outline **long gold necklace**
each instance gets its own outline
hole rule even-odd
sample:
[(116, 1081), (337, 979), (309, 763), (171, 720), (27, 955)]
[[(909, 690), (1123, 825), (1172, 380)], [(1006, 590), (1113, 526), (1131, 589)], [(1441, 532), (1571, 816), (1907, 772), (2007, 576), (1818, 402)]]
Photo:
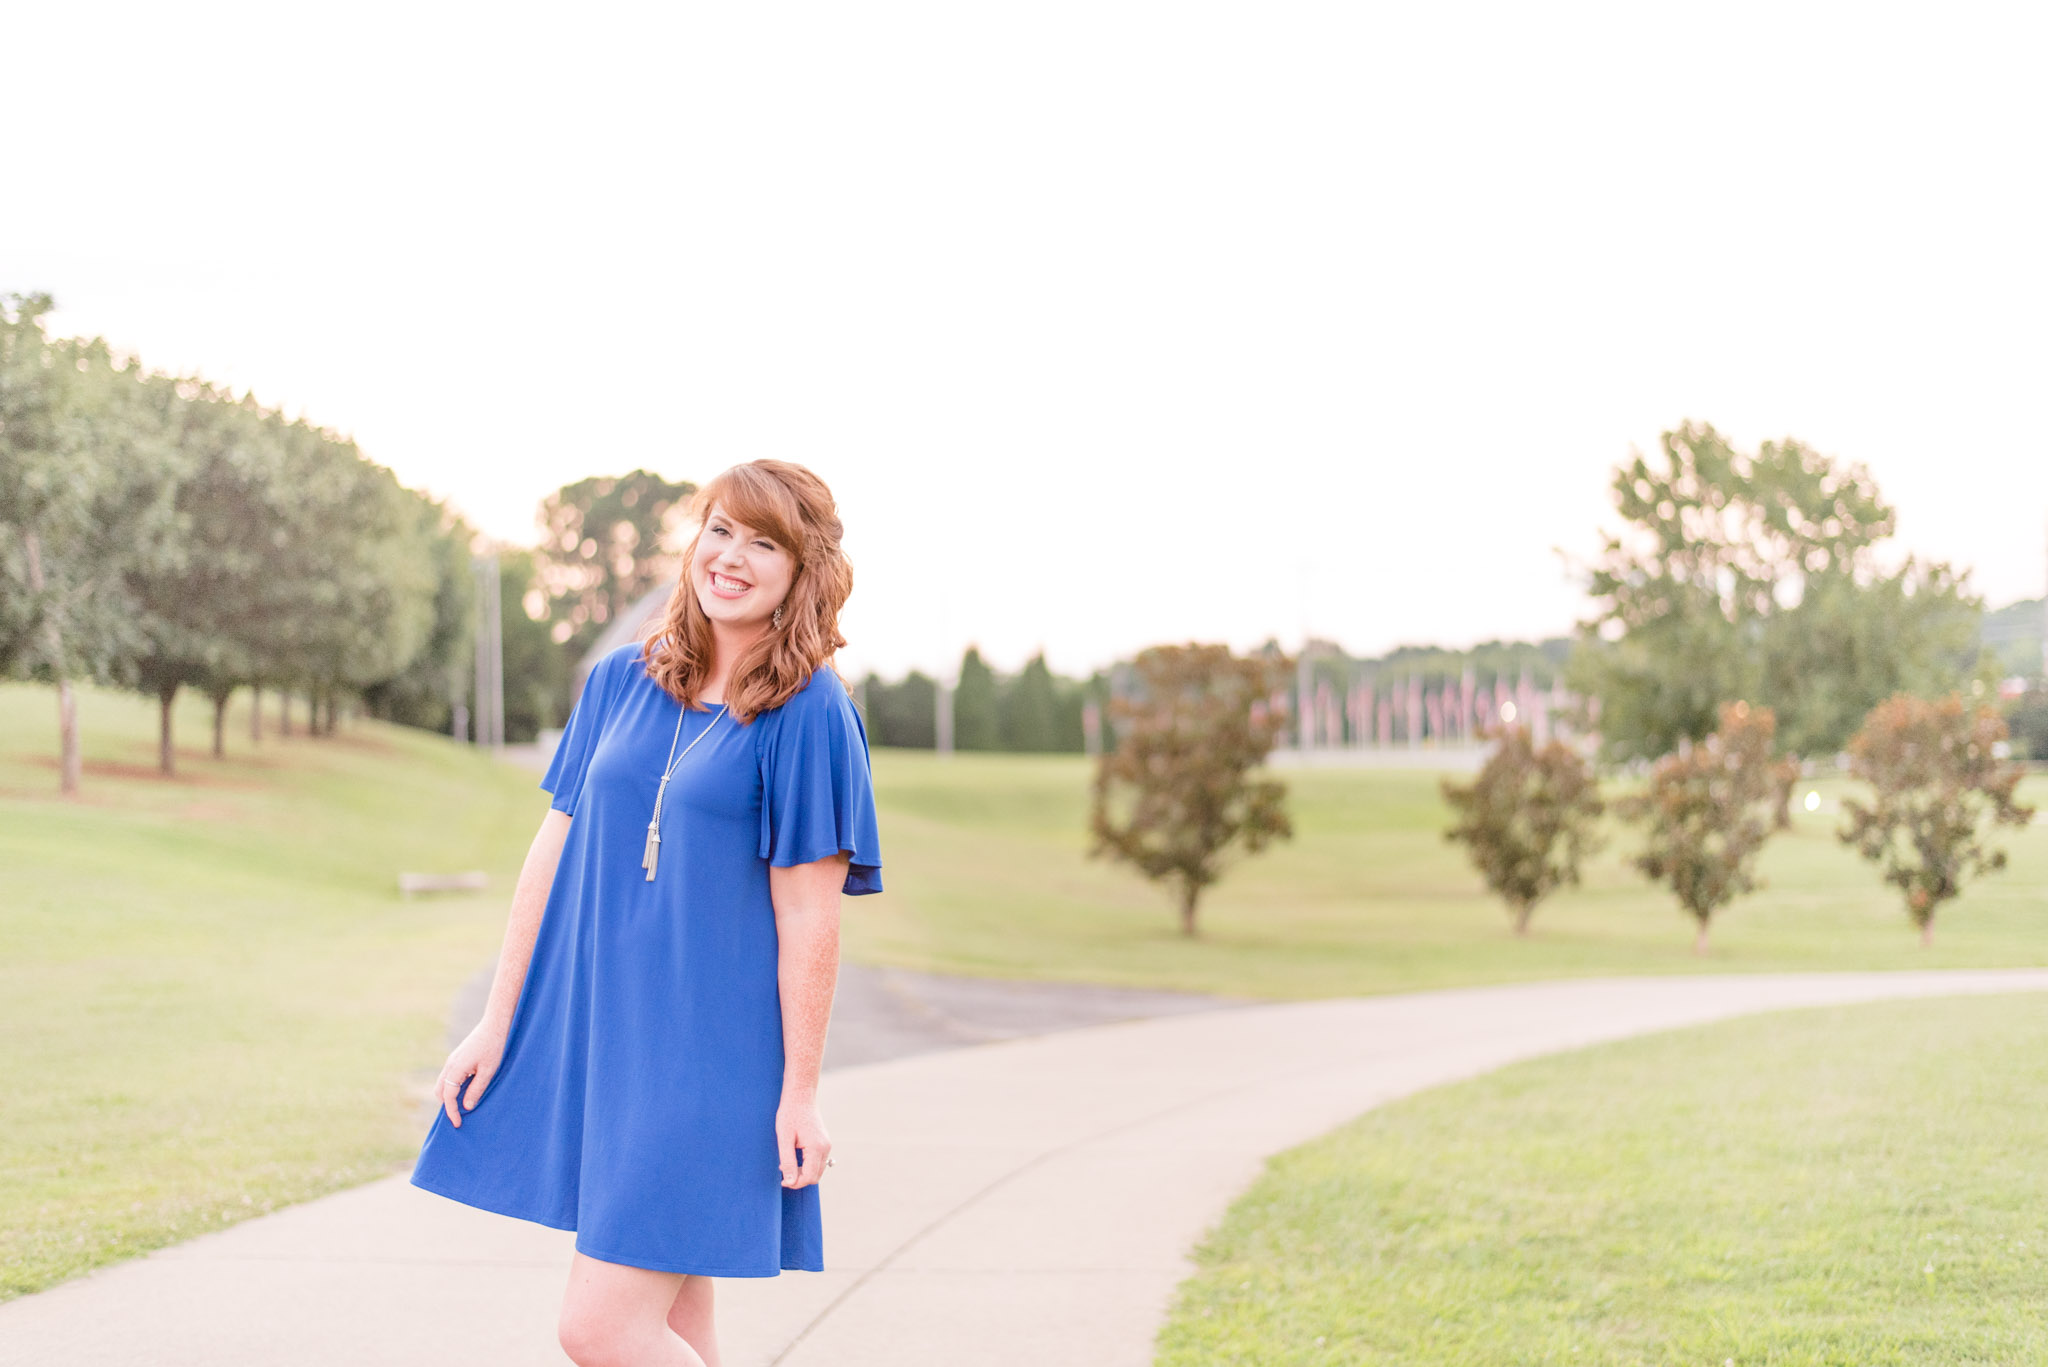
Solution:
[(675, 752), (687, 707), (680, 707), (676, 728), (664, 773), (661, 778), (648, 830), (642, 865), (646, 872), (646, 881), (655, 881), (660, 842), (660, 825), (667, 786), (682, 761), (692, 749), (708, 735), (727, 711), (728, 704), (723, 704), (705, 728), (679, 756)]

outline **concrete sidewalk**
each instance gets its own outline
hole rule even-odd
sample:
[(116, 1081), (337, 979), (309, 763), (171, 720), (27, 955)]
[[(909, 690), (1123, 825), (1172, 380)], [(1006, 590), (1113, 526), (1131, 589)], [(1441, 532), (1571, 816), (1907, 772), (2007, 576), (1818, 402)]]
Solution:
[[(1269, 1157), (1384, 1101), (1516, 1060), (1621, 1037), (1773, 1009), (1896, 998), (2048, 989), (2048, 970), (1819, 974), (1557, 982), (1182, 1014), (899, 1059), (828, 1074), (823, 1098), (841, 1159), (825, 1189), (828, 1271), (719, 1285), (723, 1335), (730, 1367), (820, 1367), (1150, 1363), (1152, 1340), (1193, 1244)], [(572, 1236), (477, 1212), (413, 1189), (398, 1176), (181, 1245), (0, 1308), (0, 1361), (77, 1367), (392, 1364), (563, 1364), (552, 1331)]]

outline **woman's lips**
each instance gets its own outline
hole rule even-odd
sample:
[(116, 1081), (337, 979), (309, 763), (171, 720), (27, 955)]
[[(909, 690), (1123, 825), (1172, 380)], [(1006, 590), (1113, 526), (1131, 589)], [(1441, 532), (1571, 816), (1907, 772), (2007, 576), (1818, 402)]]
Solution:
[(727, 598), (737, 598), (752, 588), (749, 584), (714, 571), (709, 574), (710, 585), (714, 593)]

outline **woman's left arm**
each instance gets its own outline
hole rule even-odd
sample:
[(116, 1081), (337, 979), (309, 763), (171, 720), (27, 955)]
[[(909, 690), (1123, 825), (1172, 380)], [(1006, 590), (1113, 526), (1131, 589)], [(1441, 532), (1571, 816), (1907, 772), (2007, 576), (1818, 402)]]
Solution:
[[(770, 867), (769, 875), (778, 939), (778, 977), (784, 1053), (783, 1086), (775, 1124), (784, 1187), (796, 1189), (818, 1182), (832, 1147), (817, 1106), (817, 1088), (838, 966), (839, 905), (850, 856), (843, 851), (829, 858), (793, 867)], [(796, 1150), (803, 1150), (799, 1167)]]

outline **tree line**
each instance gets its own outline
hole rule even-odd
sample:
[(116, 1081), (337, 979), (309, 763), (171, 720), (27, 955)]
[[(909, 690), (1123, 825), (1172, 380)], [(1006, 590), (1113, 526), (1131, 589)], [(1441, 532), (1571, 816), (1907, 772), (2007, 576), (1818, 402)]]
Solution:
[(0, 624), (0, 673), (54, 683), (58, 695), (61, 787), (76, 792), (81, 772), (74, 686), (88, 680), (140, 689), (161, 703), (161, 766), (174, 768), (173, 703), (183, 688), (201, 689), (213, 702), (218, 754), (228, 699), (237, 688), (275, 689), (281, 698), (304, 697), (311, 732), (332, 733), (342, 701), (382, 693), (395, 699), (445, 667), (469, 610), (466, 529), (441, 506), (405, 487), (346, 438), (196, 379), (152, 372), (98, 340), (50, 337), (47, 295), (0, 298)]
[[(1054, 674), (1040, 652), (1015, 674), (999, 673), (988, 664), (976, 646), (965, 650), (953, 692), (953, 743), (955, 750), (1030, 753), (1082, 753), (1087, 747), (1085, 720), (1091, 699), (1099, 705), (1107, 698), (1108, 680), (1101, 672), (1084, 680)], [(933, 678), (914, 670), (893, 683), (871, 673), (857, 684), (872, 744), (934, 749), (938, 728), (938, 684)]]

